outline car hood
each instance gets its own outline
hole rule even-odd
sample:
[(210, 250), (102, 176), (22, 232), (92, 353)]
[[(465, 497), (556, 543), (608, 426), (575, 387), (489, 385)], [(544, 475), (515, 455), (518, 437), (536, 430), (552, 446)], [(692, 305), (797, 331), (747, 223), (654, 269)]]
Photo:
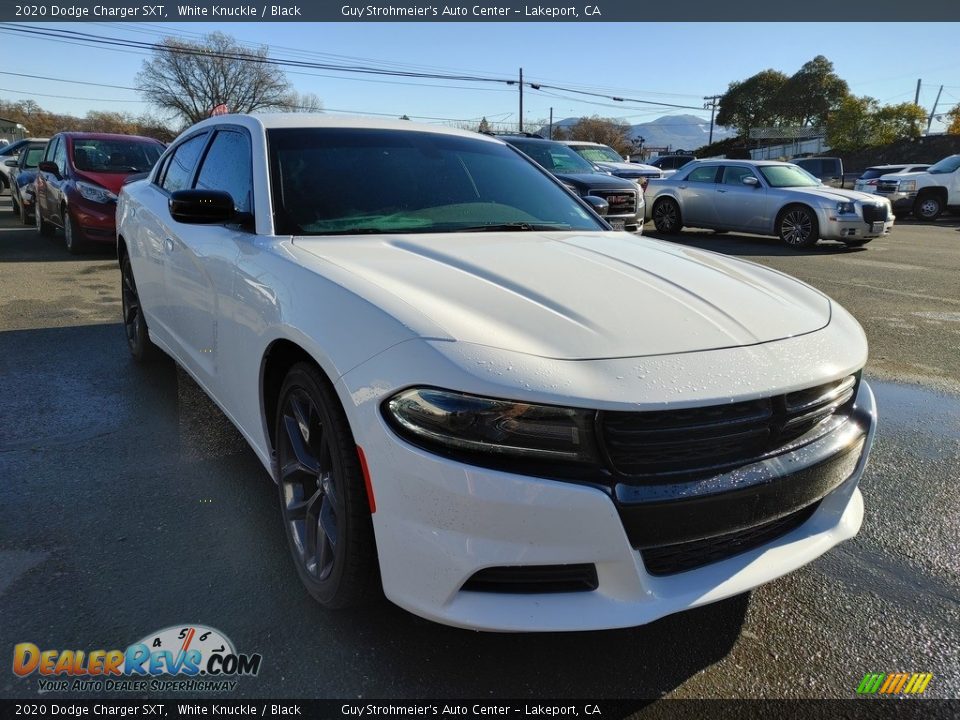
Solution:
[(618, 174), (631, 175), (647, 175), (654, 174), (659, 176), (661, 170), (653, 166), (638, 163), (614, 162), (608, 162), (604, 161), (595, 163), (602, 168)]
[(889, 180), (904, 180), (915, 179), (922, 176), (929, 176), (931, 173), (924, 171), (916, 171), (918, 172), (902, 173), (892, 173), (881, 176), (880, 179)]
[(637, 190), (637, 185), (632, 180), (602, 173), (554, 173), (555, 177), (562, 181), (584, 188), (617, 190), (626, 189)]
[(801, 188), (783, 188), (785, 189), (800, 192), (806, 195), (811, 195), (831, 201), (844, 201), (857, 200), (874, 204), (879, 202), (877, 195), (858, 191), (840, 189), (824, 186), (823, 187)]
[(539, 356), (563, 359), (588, 359), (660, 355), (753, 345), (816, 331), (830, 322), (830, 302), (825, 296), (791, 277), (756, 265), (717, 254), (619, 233), (551, 233), (523, 232), (294, 238), (292, 244), (360, 278), (353, 290), (363, 296), (366, 283), (380, 289), (366, 296), (416, 331), (418, 314), (446, 332), (452, 339)]
[(80, 171), (76, 171), (76, 179), (81, 181), (92, 182), (105, 188), (116, 195), (120, 192), (126, 178), (133, 173), (103, 173), (88, 171)]

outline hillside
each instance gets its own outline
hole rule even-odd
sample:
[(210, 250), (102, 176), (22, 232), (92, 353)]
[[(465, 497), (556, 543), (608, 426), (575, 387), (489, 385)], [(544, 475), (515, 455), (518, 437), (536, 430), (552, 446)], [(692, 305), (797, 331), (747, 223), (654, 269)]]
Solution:
[[(644, 147), (668, 147), (672, 150), (691, 150), (707, 144), (709, 137), (709, 121), (693, 115), (667, 115), (646, 123), (631, 125), (631, 133), (633, 137), (644, 137)], [(714, 141), (725, 139), (736, 135), (735, 131), (726, 128), (714, 127)], [(569, 127), (575, 125), (580, 118), (572, 117), (556, 122), (555, 126)], [(543, 128), (542, 134), (546, 134), (547, 128)]]

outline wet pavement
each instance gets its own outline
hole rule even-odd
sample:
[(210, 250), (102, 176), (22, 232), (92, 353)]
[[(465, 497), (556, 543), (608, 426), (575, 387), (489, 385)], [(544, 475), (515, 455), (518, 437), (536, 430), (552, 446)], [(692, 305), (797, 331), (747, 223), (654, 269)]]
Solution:
[[(849, 698), (866, 672), (931, 672), (930, 697), (960, 697), (960, 494), (960, 395), (951, 392), (958, 379), (953, 313), (960, 309), (956, 282), (937, 285), (960, 256), (960, 229), (947, 223), (936, 227), (911, 226), (855, 255), (862, 260), (930, 268), (925, 272), (860, 266), (852, 280), (848, 257), (826, 251), (790, 256), (750, 238), (724, 237), (727, 251), (797, 274), (842, 301), (866, 326), (874, 354), (866, 373), (877, 395), (881, 420), (872, 461), (862, 482), (867, 517), (859, 535), (802, 570), (743, 596), (630, 630), (575, 634), (523, 635), (481, 634), (430, 624), (376, 598), (361, 610), (333, 613), (320, 610), (300, 588), (285, 546), (273, 484), (235, 430), (188, 377), (167, 360), (144, 368), (130, 363), (119, 324), (118, 273), (108, 254), (70, 258), (59, 239), (45, 239), (15, 225), (2, 200), (0, 218), (0, 663), (15, 643), (29, 641), (46, 648), (121, 648), (154, 630), (181, 623), (202, 623), (223, 630), (241, 651), (263, 654), (260, 676), (243, 679), (231, 697), (606, 697), (610, 698), (721, 697)], [(0, 670), (0, 696), (34, 697), (37, 679), (22, 680)], [(681, 241), (706, 246), (708, 238), (694, 235)], [(912, 325), (901, 329), (876, 315)]]

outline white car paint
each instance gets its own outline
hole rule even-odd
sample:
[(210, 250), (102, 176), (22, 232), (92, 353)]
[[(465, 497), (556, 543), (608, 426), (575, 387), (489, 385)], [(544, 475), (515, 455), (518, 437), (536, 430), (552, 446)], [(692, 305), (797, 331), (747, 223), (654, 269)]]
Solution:
[[(856, 401), (861, 425), (843, 431), (862, 431), (855, 468), (800, 527), (747, 552), (678, 575), (652, 576), (630, 543), (611, 496), (594, 486), (469, 465), (413, 446), (392, 431), (380, 410), (384, 401), (403, 388), (426, 385), (495, 398), (606, 411), (650, 411), (720, 405), (795, 392), (857, 373), (867, 361), (864, 331), (848, 313), (817, 291), (779, 272), (720, 255), (617, 232), (526, 232), (298, 237), (274, 235), (266, 127), (354, 127), (451, 134), (491, 143), (499, 140), (435, 126), (302, 115), (213, 117), (190, 130), (230, 123), (248, 129), (252, 141), (255, 231), (175, 223), (169, 216), (166, 196), (148, 180), (125, 185), (118, 204), (118, 235), (130, 257), (152, 340), (180, 363), (237, 426), (273, 477), (277, 478), (260, 389), (261, 362), (272, 342), (285, 339), (302, 347), (332, 381), (357, 443), (364, 449), (376, 504), (373, 522), (385, 595), (400, 606), (431, 620), (474, 629), (518, 631), (584, 630), (635, 625), (749, 590), (798, 568), (857, 532), (864, 512), (858, 485), (874, 436), (876, 410), (868, 383), (861, 381)], [(462, 586), (477, 570), (501, 565), (595, 563), (600, 586), (590, 593), (500, 594), (463, 591)]]

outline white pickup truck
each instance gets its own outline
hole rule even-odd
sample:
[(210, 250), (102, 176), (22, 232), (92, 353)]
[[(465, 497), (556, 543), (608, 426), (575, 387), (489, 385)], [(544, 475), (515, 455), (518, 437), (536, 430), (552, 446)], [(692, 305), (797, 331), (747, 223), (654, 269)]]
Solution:
[(930, 221), (937, 219), (945, 208), (960, 208), (960, 154), (950, 156), (933, 165), (925, 172), (906, 173), (881, 177), (877, 182), (876, 192), (887, 197), (893, 205), (894, 212), (912, 212), (918, 219)]

